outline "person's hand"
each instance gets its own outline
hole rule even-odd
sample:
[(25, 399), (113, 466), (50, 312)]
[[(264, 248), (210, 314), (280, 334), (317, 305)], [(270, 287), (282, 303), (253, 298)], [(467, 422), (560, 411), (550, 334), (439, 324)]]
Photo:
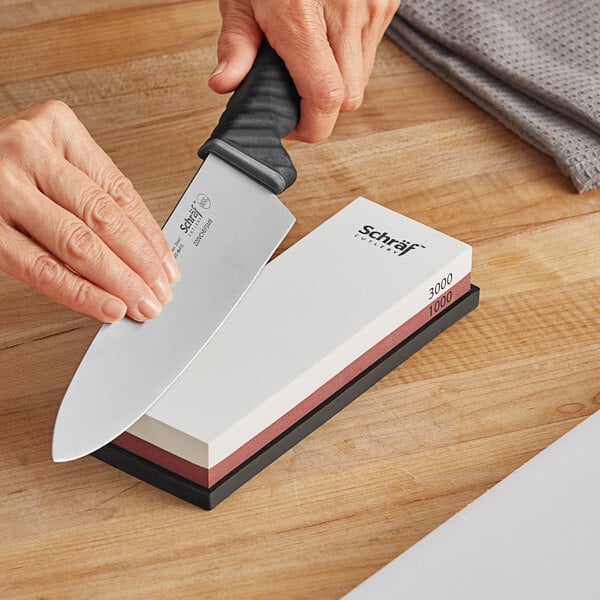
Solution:
[(67, 307), (103, 322), (113, 322), (126, 315), (140, 322), (159, 316), (163, 305), (173, 297), (170, 286), (179, 276), (177, 266), (160, 228), (131, 184), (96, 143), (69, 107), (60, 101), (48, 101), (19, 113), (0, 118), (0, 270), (22, 281)]
[(253, 64), (264, 34), (271, 45), (284, 61), (295, 83), (301, 99), (301, 119), (296, 129), (288, 138), (311, 142), (324, 140), (330, 135), (340, 111), (353, 111), (361, 105), (365, 88), (371, 73), (378, 45), (401, 0), (220, 0), (222, 27), (217, 49), (218, 65), (209, 80), (210, 87), (216, 92), (227, 93), (236, 89)]

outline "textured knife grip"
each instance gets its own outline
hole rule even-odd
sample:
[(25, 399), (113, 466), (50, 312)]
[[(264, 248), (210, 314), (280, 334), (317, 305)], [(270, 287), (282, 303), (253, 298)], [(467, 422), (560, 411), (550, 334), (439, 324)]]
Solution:
[(293, 184), (296, 178), (296, 171), (288, 154), (282, 145), (281, 139), (294, 129), (299, 119), (300, 101), (297, 91), (284, 63), (268, 43), (264, 40), (252, 68), (228, 102), (227, 106), (210, 138), (199, 150), (198, 155), (204, 159), (210, 153), (215, 154), (278, 194)]

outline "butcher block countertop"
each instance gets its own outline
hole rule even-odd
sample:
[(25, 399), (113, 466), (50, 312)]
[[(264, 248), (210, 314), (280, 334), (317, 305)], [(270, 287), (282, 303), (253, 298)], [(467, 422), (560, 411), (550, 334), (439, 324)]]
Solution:
[[(360, 194), (473, 245), (473, 282), (481, 288), (480, 308), (465, 317), (210, 512), (205, 512), (90, 457), (57, 465), (50, 460), (54, 418), (68, 383), (99, 325), (60, 306), (5, 275), (0, 277), (0, 597), (13, 600), (39, 598), (153, 598), (336, 599), (346, 593), (600, 407), (600, 191), (578, 195), (551, 159), (532, 148), (408, 57), (387, 39), (381, 45), (362, 109), (341, 116), (330, 140), (316, 145), (287, 143), (299, 173), (298, 182), (281, 197), (298, 221), (282, 247), (291, 245)], [(216, 63), (215, 50), (220, 21), (216, 0), (179, 1), (173, 0), (0, 0), (0, 116), (52, 97), (68, 103), (141, 194), (162, 225), (200, 163), (195, 152), (213, 129), (227, 99), (210, 92), (205, 82)]]

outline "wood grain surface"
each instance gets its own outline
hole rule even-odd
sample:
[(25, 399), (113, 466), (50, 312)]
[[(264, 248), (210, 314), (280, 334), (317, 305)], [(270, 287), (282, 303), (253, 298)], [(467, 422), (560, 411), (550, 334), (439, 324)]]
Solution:
[[(341, 116), (331, 140), (317, 145), (287, 144), (299, 172), (299, 180), (282, 198), (299, 220), (283, 246), (288, 247), (355, 197), (363, 195), (474, 245), (473, 281), (482, 288), (480, 307), (429, 345), (212, 511), (206, 513), (89, 457), (70, 463), (52, 464), (51, 439), (55, 415), (65, 389), (98, 325), (57, 305), (4, 275), (0, 280), (0, 598), (20, 599), (191, 598), (338, 598), (600, 407), (599, 271), (600, 257), (600, 192), (578, 195), (550, 158), (534, 150), (386, 41), (381, 45), (362, 109)], [(220, 22), (216, 0), (0, 0), (0, 116), (51, 97), (66, 101), (139, 190), (158, 221), (163, 222), (199, 164), (195, 151), (212, 129), (227, 99), (211, 93), (205, 83), (215, 64), (215, 46)]]

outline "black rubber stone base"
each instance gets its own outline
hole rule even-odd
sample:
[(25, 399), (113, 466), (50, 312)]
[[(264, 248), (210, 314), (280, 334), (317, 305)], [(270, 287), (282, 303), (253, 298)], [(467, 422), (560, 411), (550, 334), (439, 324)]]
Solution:
[(93, 453), (95, 457), (163, 490), (206, 510), (214, 508), (234, 491), (329, 419), (442, 332), (477, 306), (479, 301), (479, 288), (472, 285), (470, 291), (373, 364), (340, 390), (243, 463), (211, 488), (207, 488), (184, 478), (113, 444), (109, 444)]

